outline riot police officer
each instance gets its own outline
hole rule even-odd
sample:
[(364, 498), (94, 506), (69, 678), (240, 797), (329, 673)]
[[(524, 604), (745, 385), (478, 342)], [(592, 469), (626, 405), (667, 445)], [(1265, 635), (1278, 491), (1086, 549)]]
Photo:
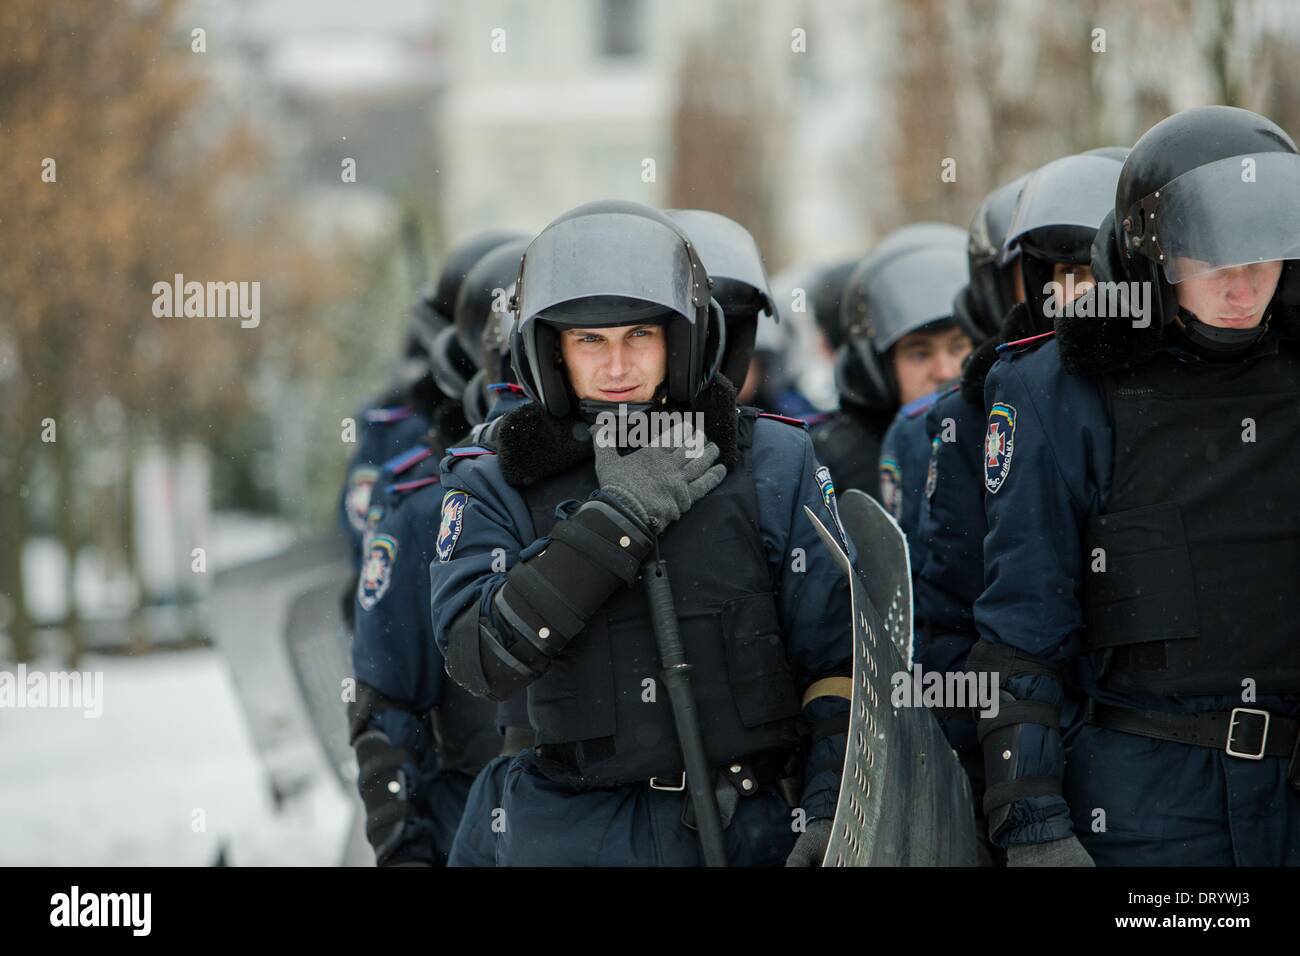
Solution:
[(999, 715), (981, 727), (988, 787), (984, 802), (993, 839), (1007, 847), (1010, 864), (1197, 865), (1300, 864), (1300, 797), (1296, 747), (1300, 693), (1300, 644), (1293, 633), (1300, 607), (1300, 519), (1292, 495), (1300, 453), (1300, 370), (1294, 260), (1299, 254), (1300, 158), (1291, 137), (1268, 119), (1240, 108), (1202, 107), (1170, 116), (1143, 135), (1122, 167), (1113, 210), (1099, 229), (1091, 264), (1098, 283), (1056, 319), (1056, 334), (1004, 352), (986, 380), (986, 585), (974, 609), (980, 641), (969, 654), (970, 668), (999, 672), (1003, 701)]
[[(502, 232), (485, 232), (452, 248), (434, 287), (414, 305), (401, 380), (357, 416), (360, 425), (357, 446), (350, 459), (339, 503), (340, 526), (348, 540), (354, 565), (359, 567), (363, 540), (369, 517), (372, 491), (380, 480), (383, 464), (421, 441), (433, 429), (443, 445), (459, 438), (467, 427), (459, 406), (464, 384), (453, 388), (443, 375), (445, 389), (438, 384), (436, 368), (447, 363), (434, 360), (445, 351), (448, 332), (454, 337), (452, 326), (456, 298), (467, 271), (486, 253), (516, 236)], [(352, 589), (348, 590), (346, 606), (350, 615)]]
[[(917, 618), (925, 622), (917, 638), (916, 659), (929, 672), (963, 671), (967, 654), (976, 640), (972, 608), (983, 587), (985, 517), (982, 461), (986, 415), (983, 399), (984, 380), (1001, 344), (1052, 328), (1046, 304), (1053, 278), (1078, 280), (1077, 292), (1083, 292), (1092, 275), (1087, 265), (1096, 229), (1112, 203), (1120, 162), (1087, 154), (1061, 159), (995, 190), (979, 209), (971, 228), (971, 283), (960, 297), (985, 321), (1015, 300), (1015, 307), (1004, 313), (999, 333), (976, 349), (964, 367), (961, 384), (943, 393), (922, 419), (930, 456), (920, 515), (920, 558), (914, 582)], [(983, 757), (969, 713), (947, 711), (939, 721), (970, 777), (977, 806), (984, 792)], [(1037, 316), (1021, 299), (1030, 282), (1036, 285)]]
[(857, 488), (877, 498), (896, 518), (900, 517), (900, 470), (896, 459), (881, 455), (882, 438), (900, 408), (927, 395), (956, 375), (971, 348), (975, 331), (953, 317), (953, 300), (967, 279), (964, 231), (948, 224), (916, 223), (892, 232), (855, 268), (846, 285), (841, 312), (845, 341), (836, 358), (836, 382), (841, 401), (840, 410), (814, 432), (819, 457), (827, 464), (840, 490)]
[[(507, 767), (495, 855), (499, 864), (697, 864), (704, 858), (694, 828), (704, 829), (693, 794), (705, 794), (725, 832), (725, 855), (732, 864), (816, 864), (824, 854), (843, 760), (852, 648), (847, 588), (802, 511), (806, 504), (834, 528), (833, 495), (824, 488), (804, 429), (736, 407), (734, 387), (715, 374), (723, 320), (692, 242), (674, 221), (640, 204), (608, 201), (581, 206), (550, 224), (530, 245), (521, 266), (512, 350), (518, 376), (534, 401), (502, 418), (493, 445), (451, 449), (443, 465), (444, 496), (437, 558), (430, 567), (435, 633), (453, 677), (474, 693), (500, 700), (525, 687), (536, 746), (520, 753)], [(658, 646), (640, 568), (655, 553), (667, 563), (677, 623), (691, 663), (700, 734), (680, 733), (660, 679)], [(666, 442), (638, 442), (591, 425), (688, 414), (704, 428), (694, 446), (685, 440), (684, 417)], [(707, 759), (706, 779), (686, 779), (683, 752), (694, 739)]]
[[(448, 862), (470, 788), (481, 768), (500, 752), (500, 739), (493, 730), (497, 707), (471, 696), (445, 677), (443, 659), (432, 637), (428, 568), (436, 552), (440, 493), (438, 464), (445, 446), (435, 432), (386, 464), (371, 515), (357, 591), (352, 659), (357, 683), (356, 700), (349, 706), (350, 736), (358, 758), (360, 789), (367, 812), (367, 833), (379, 864)], [(526, 241), (504, 241), (478, 259), (461, 278), (454, 305), (452, 327), (460, 344), (478, 342), (505, 302), (503, 293), (515, 279)]]

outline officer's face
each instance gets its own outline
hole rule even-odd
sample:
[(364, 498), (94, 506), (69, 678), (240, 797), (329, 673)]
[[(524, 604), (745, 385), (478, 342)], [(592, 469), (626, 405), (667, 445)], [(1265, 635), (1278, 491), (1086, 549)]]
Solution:
[(898, 383), (901, 403), (905, 404), (931, 393), (958, 376), (963, 361), (974, 347), (970, 337), (957, 326), (940, 332), (916, 332), (905, 336), (893, 347), (893, 361)]
[(1221, 269), (1193, 276), (1175, 285), (1178, 304), (1192, 313), (1203, 323), (1220, 328), (1251, 328), (1258, 325), (1275, 291), (1282, 271), (1283, 263), (1278, 261)]
[(1006, 267), (1007, 271), (1011, 278), (1013, 299), (1014, 303), (1018, 304), (1024, 302), (1026, 298), (1023, 275), (1017, 260)]
[(579, 399), (624, 403), (649, 402), (666, 376), (667, 354), (665, 330), (656, 324), (590, 329), (565, 329), (560, 338), (561, 355), (573, 390)]
[(1058, 284), (1065, 292), (1068, 288), (1068, 282), (1073, 281), (1074, 298), (1078, 298), (1096, 282), (1090, 265), (1084, 264), (1055, 263), (1053, 269), (1053, 282)]

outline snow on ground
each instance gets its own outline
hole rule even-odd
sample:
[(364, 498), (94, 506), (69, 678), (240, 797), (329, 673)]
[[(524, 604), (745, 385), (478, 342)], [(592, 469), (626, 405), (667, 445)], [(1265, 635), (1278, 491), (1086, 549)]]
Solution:
[[(102, 717), (85, 718), (82, 710), (0, 707), (0, 865), (210, 865), (223, 845), (230, 865), (334, 865), (339, 862), (351, 822), (351, 807), (335, 779), (323, 774), (277, 809), (246, 728), (226, 665), (214, 650), (198, 650), (133, 658), (90, 655), (82, 669), (102, 672)], [(28, 672), (59, 667), (53, 659), (28, 665)]]

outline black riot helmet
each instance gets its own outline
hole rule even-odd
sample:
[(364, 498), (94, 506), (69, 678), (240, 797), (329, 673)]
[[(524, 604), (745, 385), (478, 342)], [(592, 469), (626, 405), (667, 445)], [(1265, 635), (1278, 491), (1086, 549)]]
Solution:
[(1185, 342), (1204, 355), (1230, 357), (1245, 351), (1265, 333), (1273, 304), (1292, 301), (1296, 291), (1295, 262), (1285, 262), (1277, 291), (1264, 321), (1252, 329), (1215, 328), (1178, 306), (1174, 285), (1190, 278), (1229, 267), (1300, 258), (1300, 157), (1293, 139), (1275, 123), (1256, 113), (1235, 107), (1211, 106), (1184, 110), (1156, 124), (1137, 141), (1122, 168), (1114, 205), (1114, 261), (1129, 280), (1150, 281), (1155, 328), (1176, 327)]
[(1030, 175), (1026, 174), (993, 190), (979, 205), (968, 229), (968, 253), (969, 285), (958, 295), (966, 297), (969, 319), (986, 339), (996, 335), (1004, 318), (1015, 302), (1014, 283), (1011, 269), (1018, 267), (1002, 259), (1003, 248), (1019, 194)]
[(488, 371), (482, 360), (483, 339), (486, 327), (495, 322), (498, 315), (508, 313), (509, 291), (517, 276), (520, 262), (528, 241), (520, 237), (497, 246), (481, 257), (466, 274), (457, 294), (454, 311), (455, 340), (448, 344), (443, 354), (455, 351), (463, 360), (466, 368), (471, 362), (476, 368), (467, 382), (462, 399), (467, 420), (472, 425), (482, 421), (487, 411), (487, 386), (498, 379), (488, 380)]
[(477, 234), (452, 248), (447, 255), (437, 281), (433, 299), (433, 308), (449, 321), (453, 321), (456, 302), (461, 286), (469, 272), (482, 257), (504, 243), (528, 238), (521, 233), (505, 231), (490, 231)]
[(485, 255), (504, 243), (525, 239), (521, 234), (498, 231), (479, 233), (452, 248), (448, 254), (431, 295), (425, 297), (421, 305), (417, 306), (415, 331), (429, 357), (430, 371), (436, 384), (446, 397), (457, 401), (461, 399), (469, 379), (477, 368), (474, 358), (459, 346), (454, 325), (456, 298), (468, 272)]
[(1098, 230), (1112, 205), (1112, 196), (1119, 178), (1121, 163), (1114, 155), (1095, 153), (1069, 156), (1049, 162), (1031, 174), (1021, 190), (1004, 242), (1004, 264), (1018, 249), (1021, 271), (1031, 320), (1038, 333), (1052, 329), (1054, 316), (1048, 314), (1049, 290), (1056, 264), (1088, 265), (1091, 260), (1091, 249)]
[(667, 210), (665, 214), (679, 224), (692, 239), (712, 282), (711, 295), (721, 308), (726, 322), (726, 341), (719, 370), (738, 389), (743, 385), (754, 350), (760, 314), (776, 318), (762, 255), (752, 235), (738, 222), (716, 213), (702, 210)]
[(846, 285), (841, 310), (841, 320), (846, 342), (836, 358), (836, 384), (843, 398), (862, 407), (896, 407), (899, 399), (896, 376), (887, 354), (900, 338), (928, 327), (957, 321), (974, 340), (979, 331), (964, 325), (963, 320), (954, 315), (953, 304), (956, 294), (968, 283), (967, 232), (953, 225), (938, 223), (916, 223), (893, 231), (855, 268)]
[(530, 243), (521, 262), (513, 305), (516, 319), (511, 342), (512, 363), (519, 383), (533, 400), (559, 418), (580, 412), (560, 362), (558, 329), (660, 323), (665, 325), (668, 351), (664, 398), (689, 405), (716, 373), (726, 339), (721, 308), (710, 300), (710, 281), (698, 253), (685, 231), (661, 212), (633, 201), (603, 200), (581, 205), (553, 221)]
[(814, 321), (818, 329), (826, 339), (832, 351), (838, 351), (844, 342), (841, 320), (841, 306), (844, 289), (851, 274), (860, 261), (860, 257), (853, 257), (823, 268), (815, 272), (809, 280), (808, 301), (812, 308)]

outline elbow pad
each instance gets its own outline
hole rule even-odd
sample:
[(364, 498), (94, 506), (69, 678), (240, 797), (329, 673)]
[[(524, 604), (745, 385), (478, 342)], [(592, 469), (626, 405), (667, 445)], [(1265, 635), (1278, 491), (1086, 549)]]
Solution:
[(620, 510), (597, 498), (584, 503), (572, 516), (557, 523), (550, 533), (550, 544), (537, 555), (512, 567), (492, 603), (496, 616), (516, 640), (505, 650), (529, 669), (540, 675), (585, 626), (588, 620), (619, 589), (636, 581), (641, 565), (653, 550), (654, 540)]
[(449, 626), (446, 668), (451, 677), (472, 694), (501, 702), (539, 678), (613, 592), (635, 581), (642, 563), (653, 550), (654, 541), (626, 515), (607, 503), (593, 498), (552, 529), (549, 544), (537, 555), (512, 567), (492, 600), (493, 619), (481, 616), (478, 604), (465, 608)]

